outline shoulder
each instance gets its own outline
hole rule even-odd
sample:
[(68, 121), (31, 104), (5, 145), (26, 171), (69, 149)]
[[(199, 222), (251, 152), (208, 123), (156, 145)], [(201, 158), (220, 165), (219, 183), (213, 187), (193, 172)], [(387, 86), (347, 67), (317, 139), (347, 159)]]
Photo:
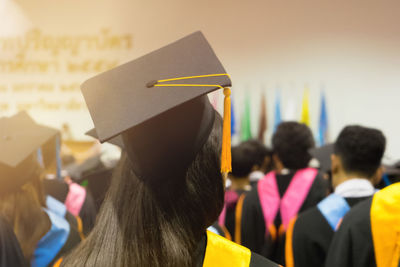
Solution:
[(315, 177), (313, 184), (314, 187), (327, 188), (328, 188), (329, 183), (328, 183), (327, 179), (324, 178), (322, 173), (318, 171)]
[(258, 204), (259, 202), (258, 188), (259, 184), (255, 184), (250, 191), (246, 193), (244, 201), (244, 203), (249, 204)]
[(281, 266), (263, 257), (256, 253), (252, 252), (251, 255), (250, 267), (276, 267)]
[(323, 216), (317, 207), (313, 207), (300, 214), (296, 220), (294, 228), (294, 233), (297, 234), (307, 235), (310, 232), (315, 232), (315, 229), (327, 228), (323, 226), (325, 226), (329, 227)]
[(359, 226), (363, 226), (367, 224), (366, 223), (370, 226), (370, 212), (372, 201), (372, 197), (366, 200), (362, 201), (354, 206), (345, 216), (341, 225), (340, 228), (344, 228), (344, 229), (348, 228), (359, 229)]

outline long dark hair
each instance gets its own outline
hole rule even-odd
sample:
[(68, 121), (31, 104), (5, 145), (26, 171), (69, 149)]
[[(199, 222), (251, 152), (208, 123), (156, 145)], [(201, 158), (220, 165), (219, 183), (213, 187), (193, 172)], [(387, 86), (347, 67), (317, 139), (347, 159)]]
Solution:
[(187, 171), (186, 176), (177, 183), (166, 182), (174, 177), (158, 177), (159, 181), (157, 185), (143, 181), (134, 174), (128, 157), (123, 155), (114, 175), (112, 186), (101, 209), (95, 228), (86, 240), (64, 259), (62, 266), (189, 266), (193, 265), (194, 252), (197, 244), (204, 234), (207, 227), (216, 220), (223, 206), (223, 198), (224, 192), (223, 181), (220, 171), (221, 130), (222, 120), (217, 113), (213, 129), (205, 144), (199, 152)]
[(20, 245), (25, 258), (29, 262), (30, 262), (39, 241), (50, 228), (50, 222), (42, 207), (45, 207), (45, 198), (41, 181), (41, 170), (38, 166), (32, 173), (28, 182), (15, 191), (10, 192), (6, 194), (0, 195), (0, 211), (7, 219), (12, 226)]

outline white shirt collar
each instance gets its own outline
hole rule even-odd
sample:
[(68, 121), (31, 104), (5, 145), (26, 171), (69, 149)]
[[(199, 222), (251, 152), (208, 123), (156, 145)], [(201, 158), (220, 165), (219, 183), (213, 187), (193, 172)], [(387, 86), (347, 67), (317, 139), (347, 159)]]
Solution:
[(266, 175), (263, 172), (259, 171), (254, 171), (250, 173), (249, 178), (251, 182), (254, 182), (259, 180), (263, 178)]
[(338, 185), (335, 189), (335, 194), (339, 195), (343, 197), (367, 197), (372, 195), (375, 193), (375, 189), (369, 180), (360, 178), (355, 178), (346, 181)]

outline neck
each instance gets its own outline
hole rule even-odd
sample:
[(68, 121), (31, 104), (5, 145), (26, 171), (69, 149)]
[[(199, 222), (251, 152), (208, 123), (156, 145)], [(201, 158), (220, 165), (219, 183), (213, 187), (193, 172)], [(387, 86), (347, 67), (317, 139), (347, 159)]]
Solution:
[(250, 184), (249, 178), (247, 177), (243, 178), (231, 178), (231, 189), (234, 190), (245, 190)]
[(367, 180), (370, 181), (370, 179), (362, 176), (363, 175), (351, 174), (342, 173), (342, 174), (337, 176), (334, 180), (335, 180), (334, 188), (335, 188), (341, 184), (349, 180), (354, 179), (358, 179), (362, 178)]

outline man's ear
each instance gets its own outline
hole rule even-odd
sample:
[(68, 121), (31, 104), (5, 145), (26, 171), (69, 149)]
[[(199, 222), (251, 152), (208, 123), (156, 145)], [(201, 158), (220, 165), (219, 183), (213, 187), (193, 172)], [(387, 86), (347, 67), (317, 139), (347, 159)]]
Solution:
[(385, 170), (384, 166), (381, 165), (376, 171), (371, 181), (374, 186), (378, 185), (381, 181), (384, 173), (385, 171)]
[(274, 163), (275, 168), (278, 173), (285, 168), (283, 164), (279, 158), (276, 154), (273, 154), (272, 158)]
[(340, 168), (341, 164), (341, 162), (337, 155), (333, 154), (331, 154), (331, 168), (332, 174), (333, 174), (337, 173)]

